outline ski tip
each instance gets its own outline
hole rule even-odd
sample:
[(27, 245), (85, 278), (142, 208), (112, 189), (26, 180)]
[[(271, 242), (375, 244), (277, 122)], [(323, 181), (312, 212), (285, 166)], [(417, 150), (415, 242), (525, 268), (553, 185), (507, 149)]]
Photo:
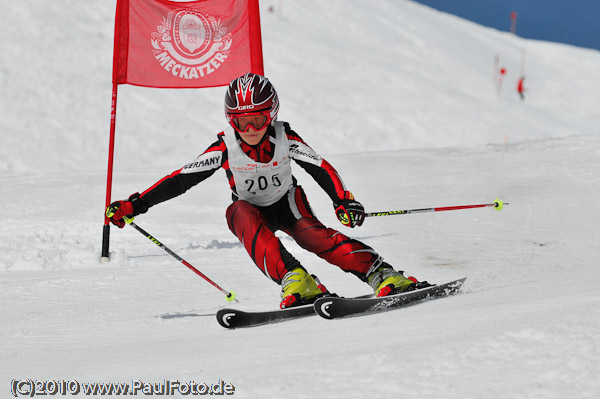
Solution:
[(217, 313), (216, 317), (218, 322), (222, 327), (230, 329), (235, 328), (235, 326), (233, 323), (233, 319), (234, 319), (236, 315), (236, 311), (232, 309), (222, 309), (217, 312)]

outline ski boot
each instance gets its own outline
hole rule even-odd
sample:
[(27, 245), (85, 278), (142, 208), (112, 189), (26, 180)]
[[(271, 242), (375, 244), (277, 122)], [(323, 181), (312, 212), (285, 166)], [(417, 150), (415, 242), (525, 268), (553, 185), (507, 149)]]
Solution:
[(319, 297), (329, 293), (327, 290), (314, 275), (310, 275), (300, 266), (285, 274), (282, 280), (282, 287), (280, 308), (282, 309), (314, 302)]
[(383, 265), (378, 268), (367, 277), (367, 283), (374, 289), (376, 297), (381, 297), (404, 292), (411, 291), (417, 288), (417, 283), (415, 278), (406, 278), (401, 272), (395, 271), (388, 263), (383, 263)]

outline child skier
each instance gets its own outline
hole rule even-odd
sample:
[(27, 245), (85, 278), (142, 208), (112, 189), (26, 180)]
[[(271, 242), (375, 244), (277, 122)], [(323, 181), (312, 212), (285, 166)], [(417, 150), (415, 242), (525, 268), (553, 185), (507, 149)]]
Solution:
[(409, 290), (428, 283), (419, 283), (413, 278), (409, 279), (386, 263), (372, 248), (333, 229), (324, 226), (316, 217), (310, 207), (304, 191), (292, 174), (291, 165), (292, 159), (312, 176), (332, 200), (337, 217), (343, 225), (351, 228), (362, 225), (364, 218), (364, 208), (345, 187), (336, 170), (301, 139), (286, 122), (278, 121), (279, 100), (273, 85), (264, 76), (248, 73), (230, 82), (225, 98), (225, 115), (231, 127), (217, 135), (217, 140), (192, 162), (173, 172), (143, 192), (131, 195), (128, 200), (116, 201), (107, 208), (106, 214), (114, 224), (122, 228), (127, 221), (137, 215), (145, 213), (150, 207), (180, 195), (212, 175), (220, 168), (224, 169), (232, 191), (233, 203), (227, 208), (226, 217), (229, 228), (241, 242), (256, 265), (266, 276), (282, 286), (280, 307), (285, 308), (311, 302), (328, 292), (284, 247), (274, 233), (279, 229), (290, 235), (300, 246), (368, 283), (378, 296)]

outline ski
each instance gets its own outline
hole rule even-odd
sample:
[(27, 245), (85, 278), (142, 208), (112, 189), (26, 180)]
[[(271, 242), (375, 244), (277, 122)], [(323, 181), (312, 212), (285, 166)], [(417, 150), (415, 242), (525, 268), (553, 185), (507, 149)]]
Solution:
[(436, 285), (422, 289), (380, 298), (375, 297), (371, 294), (352, 298), (345, 298), (334, 296), (328, 296), (317, 299), (314, 304), (309, 304), (283, 309), (251, 312), (228, 308), (220, 309), (216, 315), (218, 323), (223, 327), (229, 329), (251, 327), (281, 322), (314, 315), (315, 313), (327, 319), (337, 318), (364, 313), (371, 313), (401, 307), (420, 300), (437, 298), (456, 293), (461, 287), (466, 278), (440, 285)]
[[(280, 309), (264, 311), (250, 312), (227, 308), (219, 310), (216, 315), (218, 323), (225, 328), (231, 329), (238, 328), (251, 327), (291, 320), (303, 317), (315, 315), (314, 302), (311, 303), (284, 309)], [(373, 297), (373, 293), (352, 298), (355, 299)], [(338, 296), (335, 294), (329, 294), (328, 298)]]
[(444, 297), (458, 292), (467, 278), (462, 278), (445, 284), (437, 285), (413, 291), (382, 297), (360, 298), (325, 297), (317, 299), (314, 304), (314, 308), (317, 314), (326, 319), (332, 319), (355, 315), (378, 312), (402, 307), (408, 304), (423, 300)]
[(315, 314), (313, 303), (289, 308), (266, 311), (250, 312), (227, 308), (219, 310), (216, 315), (217, 320), (222, 327), (230, 329), (248, 327), (274, 323), (313, 315)]

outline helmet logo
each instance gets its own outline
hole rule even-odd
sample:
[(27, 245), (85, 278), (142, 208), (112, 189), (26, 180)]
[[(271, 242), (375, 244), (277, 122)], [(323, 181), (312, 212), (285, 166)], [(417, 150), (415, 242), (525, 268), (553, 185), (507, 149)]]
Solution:
[(154, 57), (166, 72), (183, 79), (198, 79), (214, 72), (225, 62), (229, 55), (232, 42), (232, 33), (227, 34), (227, 28), (223, 26), (222, 22), (213, 16), (205, 14), (195, 9), (186, 8), (169, 12), (157, 27), (157, 31), (151, 34), (151, 43)]
[(236, 92), (238, 108), (239, 110), (246, 109), (251, 106), (254, 108), (253, 101), (253, 97), (254, 89), (251, 85), (254, 76), (250, 76), (247, 74), (238, 80), (238, 86)]

